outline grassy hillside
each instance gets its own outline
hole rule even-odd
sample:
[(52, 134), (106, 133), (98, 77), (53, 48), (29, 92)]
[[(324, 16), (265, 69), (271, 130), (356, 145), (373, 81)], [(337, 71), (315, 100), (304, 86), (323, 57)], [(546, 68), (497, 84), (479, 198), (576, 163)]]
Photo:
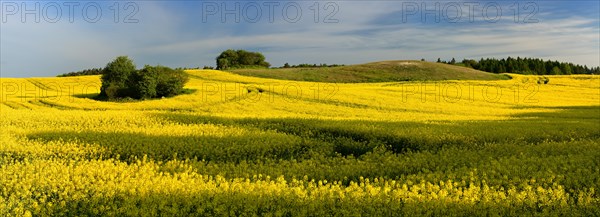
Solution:
[(326, 82), (349, 83), (382, 82), (409, 81), (464, 80), (493, 80), (508, 79), (503, 75), (493, 74), (469, 68), (445, 64), (420, 61), (384, 61), (370, 63), (337, 67), (311, 68), (264, 69), (241, 69), (231, 70), (231, 72), (242, 75), (269, 78), (288, 80)]
[[(538, 76), (512, 75), (512, 80), (366, 83), (342, 83), (295, 82), (244, 76), (213, 70), (188, 70), (191, 80), (185, 87), (196, 92), (169, 98), (145, 101), (107, 102), (89, 99), (100, 89), (99, 75), (59, 78), (0, 78), (0, 205), (0, 216), (243, 216), (393, 216), (397, 215), (414, 216), (592, 216), (600, 212), (600, 114), (599, 75), (548, 76), (550, 83), (538, 84)], [(423, 92), (418, 88), (428, 85)]]

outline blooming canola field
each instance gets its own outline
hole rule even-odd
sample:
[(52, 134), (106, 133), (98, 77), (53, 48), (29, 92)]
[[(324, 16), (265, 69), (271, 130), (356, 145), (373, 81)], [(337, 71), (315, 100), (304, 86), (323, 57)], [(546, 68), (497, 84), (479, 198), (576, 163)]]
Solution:
[(463, 80), (368, 83), (327, 83), (290, 81), (242, 76), (217, 70), (188, 70), (187, 93), (176, 97), (141, 101), (127, 100), (111, 102), (94, 100), (100, 89), (100, 76), (86, 76), (55, 78), (0, 78), (0, 216), (63, 215), (90, 216), (102, 215), (113, 216), (252, 216), (256, 215), (283, 216), (512, 215), (600, 215), (600, 79), (597, 75), (541, 76), (510, 74), (511, 79), (492, 81)]

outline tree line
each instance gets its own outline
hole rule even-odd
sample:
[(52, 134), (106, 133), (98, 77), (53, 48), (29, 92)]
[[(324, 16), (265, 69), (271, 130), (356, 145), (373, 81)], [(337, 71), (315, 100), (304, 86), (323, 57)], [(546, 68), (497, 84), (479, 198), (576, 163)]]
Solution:
[[(443, 61), (438, 57), (437, 63), (444, 63), (464, 66), (483, 71), (494, 73), (509, 73), (522, 74), (545, 75), (591, 74), (600, 74), (600, 67), (589, 67), (584, 65), (548, 60), (544, 60), (537, 58), (523, 58), (519, 57), (515, 58), (509, 56), (508, 58), (497, 59), (493, 58), (482, 58), (478, 61), (474, 59), (464, 59), (458, 63), (454, 57), (449, 61)], [(241, 68), (266, 68), (270, 67), (270, 63), (266, 62), (263, 54), (259, 52), (252, 52), (244, 50), (235, 50), (229, 49), (221, 53), (216, 59), (217, 66), (216, 69), (223, 70)], [(105, 73), (104, 69), (96, 68), (75, 72), (71, 72), (59, 75), (58, 77), (89, 75), (100, 75)], [(296, 65), (292, 65), (285, 63), (281, 68), (303, 68), (332, 67), (345, 66), (341, 64), (310, 64), (304, 63)], [(176, 68), (177, 71), (189, 69), (200, 69), (199, 68)], [(213, 67), (208, 66), (204, 66), (203, 69), (213, 69)]]
[(87, 69), (79, 71), (66, 73), (58, 75), (57, 77), (66, 77), (75, 76), (94, 75), (101, 75), (103, 70), (102, 68), (94, 68), (90, 69)]
[(296, 65), (291, 65), (287, 62), (282, 66), (278, 68), (321, 68), (330, 67), (334, 67), (345, 66), (342, 64), (331, 64), (329, 65), (325, 63), (317, 64), (313, 64), (303, 63)]
[(443, 61), (438, 58), (437, 62), (442, 63), (454, 64), (461, 65), (483, 71), (494, 73), (509, 73), (522, 74), (545, 75), (558, 75), (581, 74), (600, 74), (600, 67), (589, 67), (584, 65), (548, 60), (544, 60), (537, 58), (523, 58), (519, 57), (515, 58), (509, 56), (509, 57), (505, 59), (485, 58), (487, 59), (482, 58), (478, 61), (473, 59), (464, 59), (458, 64), (454, 58), (450, 61)]

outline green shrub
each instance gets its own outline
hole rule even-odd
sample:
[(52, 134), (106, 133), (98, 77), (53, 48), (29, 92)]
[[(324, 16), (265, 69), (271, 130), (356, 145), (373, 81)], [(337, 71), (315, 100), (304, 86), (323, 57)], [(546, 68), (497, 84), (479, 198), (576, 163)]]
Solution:
[(102, 77), (102, 86), (100, 96), (110, 100), (124, 98), (145, 99), (175, 96), (183, 92), (183, 88), (185, 84), (189, 79), (186, 73), (180, 69), (176, 70), (163, 66), (152, 66), (146, 65), (142, 70), (135, 70), (135, 64), (126, 57), (122, 56), (116, 58), (113, 62), (109, 63), (104, 70), (105, 72)]
[(157, 81), (156, 92), (158, 97), (167, 97), (174, 96), (180, 94), (183, 90), (184, 85), (188, 82), (189, 78), (187, 74), (181, 70), (174, 70), (170, 68), (162, 66), (157, 66), (153, 68), (157, 71), (158, 78), (157, 76)]
[(129, 85), (133, 98), (142, 99), (154, 98), (157, 97), (157, 93), (156, 89), (157, 85), (157, 79), (158, 75), (157, 71), (148, 66), (145, 66), (144, 69), (137, 71), (130, 76)]
[(102, 87), (101, 91), (101, 95), (106, 97), (110, 99), (113, 98), (118, 98), (119, 96), (120, 87), (116, 83), (110, 82), (109, 83), (105, 85), (104, 81)]
[[(102, 78), (101, 76), (102, 83), (100, 96), (109, 98), (110, 99), (112, 98), (125, 97), (121, 95), (126, 93), (127, 86), (127, 81), (130, 75), (136, 70), (136, 66), (134, 65), (133, 61), (126, 56), (119, 56), (114, 60), (106, 65), (106, 66), (103, 70)], [(110, 87), (111, 94), (107, 93), (107, 89)]]

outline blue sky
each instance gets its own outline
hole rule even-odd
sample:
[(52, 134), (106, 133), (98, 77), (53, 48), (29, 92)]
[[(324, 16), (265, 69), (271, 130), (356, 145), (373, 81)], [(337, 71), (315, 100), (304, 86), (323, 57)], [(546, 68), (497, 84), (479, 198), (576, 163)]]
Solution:
[(22, 77), (49, 76), (90, 68), (102, 67), (116, 56), (129, 55), (139, 66), (159, 64), (174, 67), (195, 67), (215, 64), (214, 58), (222, 51), (228, 49), (245, 49), (262, 52), (273, 65), (309, 63), (351, 64), (382, 60), (411, 59), (450, 59), (522, 56), (572, 62), (592, 66), (600, 66), (600, 1), (342, 1), (108, 1), (82, 1), (75, 4), (58, 1), (13, 1), (1, 0), (0, 5), (0, 73), (2, 77)]

